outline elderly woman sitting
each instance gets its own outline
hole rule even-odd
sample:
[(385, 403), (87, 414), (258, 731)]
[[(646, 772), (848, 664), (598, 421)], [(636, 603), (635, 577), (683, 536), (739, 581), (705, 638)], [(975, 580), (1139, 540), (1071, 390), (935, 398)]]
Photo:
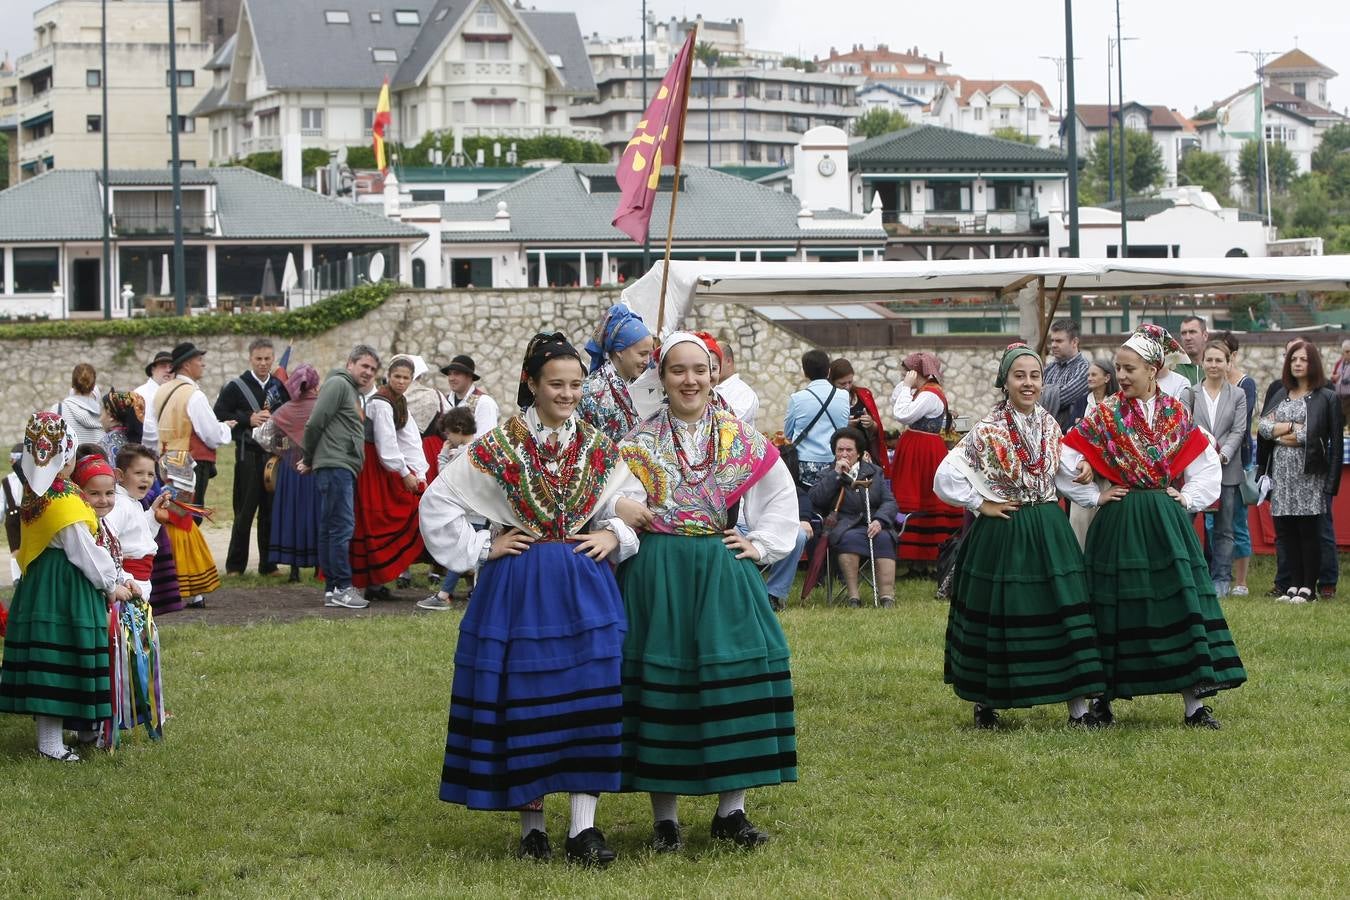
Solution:
[(824, 471), (809, 493), (811, 505), (825, 516), (829, 546), (838, 554), (838, 563), (847, 588), (850, 606), (860, 607), (859, 573), (863, 556), (871, 556), (875, 560), (876, 588), (882, 607), (893, 607), (896, 547), (893, 525), (898, 510), (884, 471), (874, 463), (860, 459), (865, 440), (861, 432), (851, 427), (843, 427), (831, 436), (831, 449), (835, 456), (834, 467)]

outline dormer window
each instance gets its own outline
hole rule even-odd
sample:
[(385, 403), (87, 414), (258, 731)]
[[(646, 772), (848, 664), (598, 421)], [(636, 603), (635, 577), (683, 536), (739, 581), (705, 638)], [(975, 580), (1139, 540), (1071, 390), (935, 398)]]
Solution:
[(415, 26), (420, 25), (420, 12), (414, 9), (396, 9), (393, 14), (395, 23), (399, 25), (408, 26)]
[(498, 16), (495, 8), (489, 2), (484, 2), (479, 4), (475, 12), (474, 27), (483, 28), (495, 28), (499, 26)]
[(369, 14), (369, 18), (370, 22), (375, 23), (382, 23), (382, 13), (379, 11), (371, 11)]
[(349, 12), (342, 10), (326, 10), (324, 14), (326, 23), (334, 25), (341, 24), (350, 24), (350, 17)]
[(397, 53), (394, 49), (384, 48), (372, 48), (372, 55), (375, 62), (380, 63), (397, 63), (398, 60)]

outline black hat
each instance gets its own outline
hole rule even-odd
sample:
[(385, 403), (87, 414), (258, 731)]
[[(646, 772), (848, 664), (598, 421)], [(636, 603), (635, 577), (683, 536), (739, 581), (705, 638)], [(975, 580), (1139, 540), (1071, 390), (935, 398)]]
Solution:
[(172, 363), (173, 355), (168, 351), (161, 350), (156, 353), (154, 357), (145, 367), (145, 373), (148, 378), (152, 375), (152, 370), (157, 366), (163, 363)]
[(200, 349), (190, 342), (184, 342), (174, 347), (171, 356), (171, 367), (175, 372), (190, 360), (199, 356), (204, 356), (206, 351)]
[(453, 371), (457, 371), (471, 376), (474, 381), (480, 380), (481, 376), (476, 373), (474, 360), (469, 355), (456, 355), (449, 364), (441, 367), (440, 370), (444, 375), (448, 375)]

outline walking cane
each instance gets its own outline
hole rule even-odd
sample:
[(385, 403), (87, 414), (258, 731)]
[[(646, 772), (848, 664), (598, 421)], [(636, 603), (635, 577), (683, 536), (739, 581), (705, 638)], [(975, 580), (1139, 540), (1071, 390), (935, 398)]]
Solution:
[(867, 523), (867, 529), (869, 549), (869, 559), (871, 570), (873, 589), (874, 608), (879, 608), (878, 588), (876, 572), (874, 539), (870, 531), (871, 518), (870, 501), (870, 490), (871, 478), (859, 480), (855, 479), (852, 484), (856, 488), (861, 488), (864, 496), (865, 516)]

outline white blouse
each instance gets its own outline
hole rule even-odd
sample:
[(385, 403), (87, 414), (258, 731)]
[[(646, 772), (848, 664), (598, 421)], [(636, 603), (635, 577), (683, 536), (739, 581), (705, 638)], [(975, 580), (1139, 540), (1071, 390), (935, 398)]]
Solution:
[(161, 525), (155, 518), (155, 510), (143, 509), (140, 503), (129, 496), (123, 487), (119, 485), (116, 490), (116, 500), (113, 510), (105, 517), (104, 522), (119, 540), (125, 558), (138, 559), (155, 555), (158, 549), (156, 541)]
[(368, 401), (366, 405), (366, 416), (371, 420), (374, 442), (382, 467), (402, 477), (410, 473), (423, 479), (429, 468), (422, 445), (418, 423), (409, 415), (402, 429), (395, 429), (393, 408), (391, 404), (383, 401)]
[(114, 589), (125, 580), (130, 581), (117, 568), (109, 552), (96, 544), (93, 536), (85, 523), (77, 522), (60, 529), (49, 543), (47, 547), (60, 548), (70, 562), (97, 588), (106, 594), (111, 594)]
[(896, 389), (892, 396), (894, 417), (902, 424), (908, 425), (920, 420), (944, 414), (943, 401), (931, 391), (916, 392), (902, 383)]

